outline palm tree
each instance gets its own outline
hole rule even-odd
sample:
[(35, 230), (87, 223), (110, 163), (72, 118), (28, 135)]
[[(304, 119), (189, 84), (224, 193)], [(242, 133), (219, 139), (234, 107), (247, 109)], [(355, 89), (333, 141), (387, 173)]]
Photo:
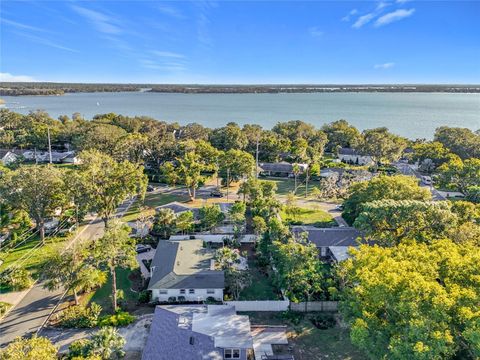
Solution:
[(166, 208), (161, 208), (158, 212), (155, 218), (153, 228), (155, 233), (163, 233), (163, 239), (167, 239), (172, 231), (175, 229), (176, 221), (176, 216), (172, 209)]
[(297, 188), (297, 180), (299, 173), (300, 175), (301, 170), (299, 165), (297, 164), (293, 164), (292, 173), (293, 171), (294, 177), (294, 182), (295, 180), (294, 189), (294, 194), (296, 194)]

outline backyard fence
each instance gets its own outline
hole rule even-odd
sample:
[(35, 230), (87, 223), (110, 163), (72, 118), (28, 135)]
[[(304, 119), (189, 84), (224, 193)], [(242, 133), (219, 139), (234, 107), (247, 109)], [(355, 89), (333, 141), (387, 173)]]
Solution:
[(338, 301), (312, 301), (307, 303), (303, 302), (297, 303), (290, 302), (290, 311), (306, 312), (317, 311), (336, 312), (338, 309)]
[(336, 312), (338, 309), (338, 301), (316, 301), (295, 303), (291, 302), (287, 299), (287, 300), (244, 301), (227, 301), (223, 303), (226, 304), (235, 306), (236, 310), (241, 312), (244, 311), (263, 312), (261, 311), (270, 312), (280, 312), (289, 310), (300, 312)]
[(271, 300), (267, 300), (263, 301), (262, 300), (258, 301), (227, 301), (223, 303), (235, 306), (236, 311), (264, 311), (268, 312), (269, 311), (276, 312), (287, 311), (290, 304), (290, 300), (277, 300), (279, 301)]

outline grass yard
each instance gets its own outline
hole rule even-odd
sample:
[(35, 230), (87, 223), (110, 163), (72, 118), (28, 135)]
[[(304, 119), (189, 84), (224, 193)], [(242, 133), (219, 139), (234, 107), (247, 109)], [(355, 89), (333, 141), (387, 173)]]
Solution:
[(65, 247), (70, 238), (69, 236), (65, 237), (46, 238), (45, 245), (38, 248), (31, 253), (30, 252), (41, 241), (37, 238), (32, 240), (18, 247), (8, 254), (0, 253), (0, 258), (4, 261), (0, 268), (0, 272), (13, 265), (21, 265), (24, 269), (29, 270), (34, 278), (38, 276), (39, 269), (45, 261), (47, 259), (57, 251)]
[(286, 211), (282, 209), (281, 214), (282, 220), (287, 221), (289, 220), (299, 225), (306, 225), (320, 227), (332, 227), (338, 225), (329, 213), (323, 210), (311, 208), (306, 208), (300, 207), (296, 216), (288, 215), (284, 212)]
[(348, 330), (337, 326), (326, 330), (321, 330), (315, 327), (310, 320), (311, 314), (305, 314), (304, 318), (296, 325), (294, 325), (282, 317), (282, 313), (254, 312), (249, 312), (250, 319), (251, 325), (287, 325), (287, 335), (289, 342), (289, 346), (293, 347), (293, 352), (296, 360), (321, 360), (325, 359), (334, 360), (362, 360), (367, 358), (363, 353), (353, 346), (350, 340)]
[(240, 295), (239, 300), (279, 300), (281, 299), (276, 288), (275, 287), (272, 282), (272, 279), (265, 274), (257, 265), (255, 259), (249, 259), (248, 263), (249, 265), (249, 271), (252, 281), (250, 285), (242, 291)]
[[(107, 282), (102, 286), (95, 291), (85, 297), (82, 301), (85, 303), (89, 303), (94, 302), (102, 306), (103, 312), (106, 313), (111, 311), (111, 278), (109, 275)], [(123, 290), (124, 294), (124, 299), (128, 302), (136, 302), (138, 298), (138, 294), (131, 290), (132, 284), (129, 277), (132, 272), (130, 269), (117, 268), (116, 272), (117, 278), (117, 290)]]
[[(260, 178), (260, 180), (263, 180), (275, 182), (277, 185), (277, 195), (287, 195), (295, 189), (295, 183), (294, 179), (288, 178), (281, 178), (269, 177), (267, 178)], [(305, 182), (299, 179), (297, 185), (297, 196), (304, 197), (305, 193)], [(308, 189), (310, 194), (314, 187), (319, 187), (319, 181), (309, 181)]]
[(178, 194), (162, 193), (146, 193), (144, 204), (146, 206), (153, 208), (170, 203), (175, 201), (180, 202), (186, 202), (189, 200), (187, 196), (177, 195)]

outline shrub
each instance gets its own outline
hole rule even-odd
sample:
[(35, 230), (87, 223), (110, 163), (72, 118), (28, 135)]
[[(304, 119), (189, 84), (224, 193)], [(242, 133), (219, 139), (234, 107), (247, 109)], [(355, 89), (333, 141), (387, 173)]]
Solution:
[(185, 296), (178, 296), (178, 302), (185, 302), (186, 299)]
[(28, 271), (24, 269), (15, 269), (7, 273), (2, 273), (0, 277), (0, 282), (6, 286), (11, 288), (11, 289), (19, 291), (24, 290), (30, 288), (33, 284), (33, 280)]
[(319, 329), (323, 329), (323, 330), (334, 327), (336, 324), (336, 320), (333, 314), (327, 313), (321, 313), (316, 315), (311, 318), (310, 319), (313, 325)]
[(205, 303), (208, 304), (212, 304), (217, 303), (217, 302), (214, 297), (210, 296), (206, 298)]
[(98, 324), (101, 327), (111, 326), (113, 327), (124, 326), (128, 325), (134, 321), (136, 317), (132, 315), (127, 312), (119, 310), (115, 314), (111, 315), (104, 316), (99, 319)]
[(91, 341), (87, 339), (82, 339), (74, 341), (70, 344), (67, 358), (70, 359), (76, 359), (81, 358), (79, 359), (87, 358), (89, 355), (91, 348)]
[(0, 302), (0, 317), (4, 315), (11, 306), (11, 304), (4, 302)]
[(98, 318), (102, 310), (101, 306), (95, 303), (91, 303), (90, 307), (81, 306), (81, 305), (76, 306), (72, 306), (64, 310), (60, 316), (60, 326), (68, 328), (91, 328), (97, 326)]
[(139, 293), (138, 298), (139, 303), (145, 304), (150, 302), (151, 298), (151, 291), (148, 290), (144, 290)]
[(172, 296), (168, 298), (168, 302), (176, 302), (176, 300), (177, 300), (175, 296)]
[(298, 325), (303, 320), (304, 316), (304, 314), (299, 312), (287, 311), (286, 311), (282, 313), (282, 318), (283, 318), (291, 323), (293, 324), (291, 325)]

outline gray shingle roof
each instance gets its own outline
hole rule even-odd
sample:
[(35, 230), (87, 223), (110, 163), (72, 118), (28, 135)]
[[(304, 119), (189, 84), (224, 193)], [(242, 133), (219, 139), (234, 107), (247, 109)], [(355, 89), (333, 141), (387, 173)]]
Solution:
[[(286, 162), (281, 162), (279, 163), (259, 163), (259, 167), (260, 167), (262, 171), (266, 171), (282, 173), (291, 173), (293, 170), (293, 165), (295, 164), (291, 164)], [(300, 167), (300, 172), (303, 172), (304, 168), (307, 165), (303, 164), (298, 164)]]
[(142, 360), (223, 360), (223, 350), (214, 346), (214, 338), (207, 335), (192, 331), (191, 319), (194, 313), (199, 313), (206, 312), (206, 306), (197, 306), (179, 307), (175, 310), (170, 308), (157, 306), (155, 312), (147, 342), (142, 355)]
[(354, 228), (319, 228), (303, 227), (299, 226), (292, 229), (294, 233), (299, 234), (303, 232), (308, 232), (308, 240), (313, 243), (318, 247), (341, 246), (357, 246), (358, 244), (357, 238), (362, 238), (362, 233)]
[(159, 241), (154, 258), (151, 265), (151, 270), (153, 267), (153, 273), (149, 283), (149, 289), (185, 289), (189, 288), (204, 289), (224, 289), (224, 272), (217, 270), (211, 270), (211, 263), (214, 258), (215, 254), (214, 250), (203, 248), (203, 240), (183, 240), (171, 241)]

